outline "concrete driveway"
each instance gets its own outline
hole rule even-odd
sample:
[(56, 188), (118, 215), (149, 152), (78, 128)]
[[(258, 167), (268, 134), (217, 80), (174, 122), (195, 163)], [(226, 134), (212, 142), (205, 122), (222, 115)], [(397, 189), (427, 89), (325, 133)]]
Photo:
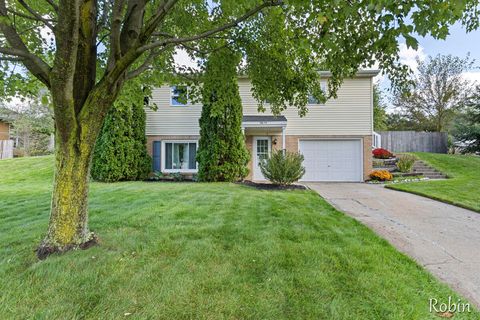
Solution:
[(387, 189), (380, 185), (375, 185), (360, 183), (308, 183), (309, 187), (317, 192), (336, 208), (350, 215), (368, 226), (398, 249), (414, 259), (436, 276), (473, 303), (480, 307), (480, 214), (464, 209), (411, 194)]

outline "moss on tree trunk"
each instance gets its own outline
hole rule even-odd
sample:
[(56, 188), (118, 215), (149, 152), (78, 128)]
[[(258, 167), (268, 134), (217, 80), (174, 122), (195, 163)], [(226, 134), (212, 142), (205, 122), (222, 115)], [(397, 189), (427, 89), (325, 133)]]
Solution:
[(97, 237), (88, 229), (88, 203), (89, 175), (95, 138), (98, 133), (98, 126), (86, 126), (82, 128), (93, 128), (88, 133), (88, 140), (81, 134), (77, 134), (75, 127), (68, 131), (68, 139), (62, 139), (57, 130), (57, 135), (55, 155), (55, 174), (51, 205), (50, 219), (47, 234), (37, 250), (37, 255), (41, 260), (53, 253), (61, 253), (73, 249), (85, 249), (97, 243)]

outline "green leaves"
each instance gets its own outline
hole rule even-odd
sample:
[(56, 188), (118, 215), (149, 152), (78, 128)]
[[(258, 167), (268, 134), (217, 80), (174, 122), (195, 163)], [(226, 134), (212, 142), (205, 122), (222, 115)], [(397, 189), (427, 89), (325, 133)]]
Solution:
[(418, 48), (418, 43), (417, 39), (412, 36), (408, 34), (404, 34), (404, 35), (406, 42), (407, 47), (412, 48), (415, 50), (419, 49)]
[(237, 67), (240, 62), (240, 55), (227, 47), (214, 52), (207, 58), (202, 93), (203, 106), (200, 121), (200, 135), (199, 148), (197, 154), (197, 160), (199, 164), (198, 178), (202, 181), (236, 181), (244, 178), (248, 174), (247, 164), (250, 157), (245, 145), (244, 136), (241, 129), (242, 117), (242, 107), (237, 80)]

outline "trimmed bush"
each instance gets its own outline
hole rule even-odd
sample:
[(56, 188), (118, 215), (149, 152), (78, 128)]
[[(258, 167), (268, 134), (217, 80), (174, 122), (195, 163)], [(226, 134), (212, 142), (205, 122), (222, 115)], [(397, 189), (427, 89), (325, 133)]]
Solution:
[(143, 180), (147, 178), (151, 170), (151, 159), (146, 150), (145, 121), (146, 116), (144, 110), (143, 105), (121, 104), (115, 104), (109, 111), (104, 122), (101, 132), (96, 143), (92, 164), (91, 174), (92, 178), (98, 181), (109, 182), (135, 180)]
[(411, 172), (414, 164), (417, 159), (414, 155), (406, 154), (399, 156), (396, 165), (399, 171), (405, 173)]
[(371, 180), (378, 181), (391, 181), (393, 178), (392, 174), (387, 170), (375, 170), (369, 175), (371, 179)]
[(199, 181), (232, 181), (242, 180), (248, 173), (247, 165), (250, 157), (245, 144), (245, 139), (241, 129), (242, 115), (242, 105), (237, 80), (237, 67), (240, 61), (240, 56), (227, 48), (212, 53), (208, 59), (205, 74), (205, 79), (202, 90), (202, 98), (203, 106), (200, 121), (200, 134), (199, 147), (197, 153), (197, 159), (199, 166), (198, 177)]
[(381, 148), (377, 148), (372, 151), (373, 157), (379, 159), (388, 159), (393, 157), (393, 154), (389, 151), (385, 149)]
[(273, 152), (270, 158), (259, 164), (262, 174), (270, 181), (275, 184), (284, 185), (289, 185), (301, 179), (305, 173), (305, 169), (302, 165), (304, 158), (302, 154), (291, 152), (284, 152), (281, 150)]

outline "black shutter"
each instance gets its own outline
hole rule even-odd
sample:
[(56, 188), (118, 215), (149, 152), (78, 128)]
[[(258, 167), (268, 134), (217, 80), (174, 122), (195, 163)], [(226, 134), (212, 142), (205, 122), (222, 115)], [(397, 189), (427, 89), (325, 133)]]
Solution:
[(161, 141), (153, 141), (153, 170), (154, 172), (162, 170), (161, 169)]
[(166, 156), (165, 163), (165, 169), (172, 169), (172, 143), (165, 143), (165, 158)]
[(189, 143), (189, 169), (196, 169), (196, 154), (197, 144), (195, 143)]

